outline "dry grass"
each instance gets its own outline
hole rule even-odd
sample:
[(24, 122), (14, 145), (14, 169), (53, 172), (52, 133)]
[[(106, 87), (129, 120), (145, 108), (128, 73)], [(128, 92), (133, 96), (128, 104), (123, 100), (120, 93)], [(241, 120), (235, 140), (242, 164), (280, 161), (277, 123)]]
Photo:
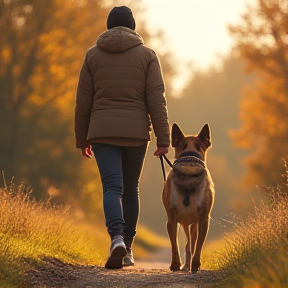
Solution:
[(288, 287), (288, 238), (288, 194), (283, 192), (280, 187), (275, 189), (269, 189), (268, 201), (265, 203), (263, 200), (258, 208), (255, 204), (255, 209), (254, 213), (248, 215), (247, 219), (234, 225), (233, 231), (225, 235), (223, 247), (214, 253), (214, 268), (219, 269), (228, 269), (230, 277), (223, 283), (223, 287), (249, 287), (262, 288), (266, 287), (281, 288)]
[(144, 259), (148, 257), (151, 257), (151, 253), (155, 253), (158, 249), (162, 249), (164, 247), (170, 247), (170, 242), (168, 238), (169, 237), (165, 237), (158, 235), (157, 235), (146, 227), (142, 225), (139, 225), (137, 231), (137, 236), (135, 239), (133, 246), (133, 251), (135, 258), (142, 259)]
[[(0, 188), (0, 287), (17, 287), (24, 281), (25, 271), (43, 264), (41, 259), (45, 256), (58, 258), (65, 262), (85, 265), (90, 264), (101, 265), (107, 256), (109, 245), (109, 238), (105, 228), (96, 228), (86, 223), (76, 223), (71, 217), (68, 211), (60, 207), (51, 206), (49, 202), (43, 203), (37, 202), (30, 197), (30, 192), (22, 185), (18, 186), (13, 184), (8, 187)], [(218, 243), (220, 247), (214, 254), (209, 252), (210, 263), (205, 263), (205, 268), (222, 269), (227, 269), (230, 275), (221, 287), (270, 288), (283, 288), (288, 286), (288, 194), (280, 188), (269, 190), (268, 202), (262, 201), (260, 205), (256, 206), (254, 213), (249, 214), (247, 219), (234, 225), (233, 231), (226, 234), (224, 240)], [(168, 238), (157, 237), (146, 228), (139, 226), (137, 237), (135, 242), (134, 251), (139, 257), (143, 257), (147, 252), (152, 252), (160, 247), (169, 246)]]
[(68, 212), (60, 207), (51, 206), (49, 202), (41, 203), (31, 199), (29, 191), (23, 185), (17, 186), (12, 184), (11, 186), (0, 189), (0, 287), (12, 287), (21, 281), (27, 270), (39, 264), (43, 256), (50, 256), (59, 258), (67, 262), (85, 264), (101, 263), (103, 256), (103, 251), (97, 248), (101, 242), (101, 235), (98, 239), (96, 244), (93, 237), (89, 238), (87, 229), (76, 224), (71, 218)]
[[(37, 202), (31, 198), (31, 192), (23, 185), (18, 186), (12, 183), (9, 187), (0, 188), (0, 287), (18, 287), (25, 282), (26, 271), (33, 269), (39, 265), (43, 265), (42, 257), (51, 257), (60, 259), (67, 263), (86, 265), (102, 265), (108, 254), (110, 244), (110, 240), (105, 227), (103, 221), (99, 221), (99, 226), (81, 222), (75, 222), (68, 211), (60, 207), (51, 205), (49, 202)], [(152, 252), (161, 247), (169, 245), (167, 239), (156, 235), (144, 227), (139, 225), (137, 236), (134, 246), (134, 255), (144, 258), (147, 253)]]
[[(68, 211), (60, 207), (53, 206), (48, 202), (40, 203), (30, 198), (31, 194), (23, 185), (18, 186), (13, 184), (8, 187), (0, 188), (0, 287), (18, 287), (25, 279), (25, 272), (42, 264), (42, 256), (58, 258), (65, 262), (85, 265), (89, 264), (102, 265), (107, 255), (110, 241), (105, 228), (94, 227), (86, 223), (76, 223), (71, 217)], [(255, 205), (255, 212), (248, 215), (247, 219), (235, 224), (232, 232), (226, 234), (223, 240), (217, 244), (221, 247), (212, 253), (206, 249), (206, 255), (210, 253), (209, 262), (205, 263), (205, 268), (220, 269), (227, 269), (229, 277), (223, 282), (221, 287), (270, 288), (281, 288), (288, 287), (288, 195), (282, 187), (275, 189), (269, 189), (268, 201), (262, 201), (260, 205)], [(169, 246), (168, 238), (158, 237), (147, 228), (139, 226), (134, 248), (134, 253), (141, 257), (145, 256), (145, 253), (154, 251), (160, 247)]]

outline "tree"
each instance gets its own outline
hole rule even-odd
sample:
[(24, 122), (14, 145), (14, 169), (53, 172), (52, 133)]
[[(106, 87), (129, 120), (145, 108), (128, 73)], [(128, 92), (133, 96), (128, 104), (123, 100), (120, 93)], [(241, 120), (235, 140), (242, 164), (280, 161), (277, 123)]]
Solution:
[[(16, 182), (24, 182), (32, 187), (34, 195), (38, 200), (52, 196), (62, 203), (71, 203), (79, 208), (102, 213), (102, 195), (100, 179), (96, 164), (86, 159), (75, 149), (74, 136), (74, 118), (75, 96), (79, 72), (87, 49), (94, 45), (99, 34), (106, 30), (106, 18), (114, 0), (108, 8), (106, 1), (102, 0), (69, 0), (65, 1), (57, 0), (6, 0), (0, 2), (0, 27), (1, 31), (0, 46), (0, 170), (3, 170), (7, 181), (14, 177)], [(145, 42), (149, 42), (151, 35), (146, 29), (141, 18), (142, 11), (139, 7), (136, 20), (141, 29), (136, 30), (143, 34)]]
[(258, 0), (256, 6), (248, 7), (246, 13), (242, 16), (242, 20), (240, 24), (234, 26), (230, 26), (230, 32), (236, 41), (235, 50), (246, 60), (248, 69), (257, 73), (258, 77), (255, 88), (246, 89), (241, 106), (240, 117), (242, 121), (242, 125), (240, 129), (236, 130), (231, 134), (236, 144), (240, 147), (251, 150), (252, 154), (246, 158), (245, 163), (247, 167), (247, 175), (245, 178), (246, 183), (251, 187), (258, 185), (265, 185), (270, 186), (277, 185), (283, 182), (282, 175), (285, 170), (283, 159), (287, 159), (288, 153), (288, 51), (288, 14), (287, 7), (280, 5), (282, 1)]
[(0, 126), (1, 131), (0, 166), (8, 179), (13, 176), (18, 180), (31, 184), (36, 196), (40, 197), (47, 193), (47, 189), (54, 186), (68, 189), (74, 186), (73, 190), (77, 190), (80, 184), (73, 179), (79, 179), (79, 171), (74, 167), (81, 167), (82, 161), (75, 154), (73, 135), (73, 111), (78, 74), (85, 51), (88, 47), (93, 45), (90, 39), (103, 31), (108, 10), (103, 9), (99, 0), (81, 1), (70, 1), (46, 0), (42, 1), (28, 0), (16, 1), (1, 1), (0, 15), (1, 31), (0, 49), (1, 63), (5, 63), (0, 68), (1, 117)]

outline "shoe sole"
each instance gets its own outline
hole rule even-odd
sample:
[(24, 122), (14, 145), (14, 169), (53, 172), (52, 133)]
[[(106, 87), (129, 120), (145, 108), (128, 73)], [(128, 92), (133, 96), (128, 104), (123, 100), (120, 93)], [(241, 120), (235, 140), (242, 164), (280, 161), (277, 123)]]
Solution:
[(108, 269), (118, 269), (123, 267), (123, 262), (122, 264), (123, 259), (127, 252), (125, 247), (119, 246), (120, 247), (116, 247), (112, 252), (105, 265), (105, 268)]

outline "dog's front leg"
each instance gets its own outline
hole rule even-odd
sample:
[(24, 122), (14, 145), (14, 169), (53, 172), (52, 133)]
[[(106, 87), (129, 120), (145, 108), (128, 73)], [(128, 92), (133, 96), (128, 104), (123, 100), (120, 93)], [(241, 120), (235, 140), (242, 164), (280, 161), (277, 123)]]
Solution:
[(192, 273), (196, 273), (199, 269), (201, 265), (201, 256), (203, 245), (205, 241), (208, 232), (209, 226), (209, 217), (208, 215), (205, 219), (198, 223), (198, 236), (195, 253), (193, 257), (191, 269)]
[(191, 259), (191, 239), (189, 235), (189, 225), (182, 225), (183, 229), (185, 233), (186, 238), (185, 255), (185, 262), (183, 266), (181, 267), (181, 271), (190, 271)]
[(172, 261), (170, 266), (170, 270), (172, 271), (176, 271), (180, 270), (181, 263), (180, 258), (178, 244), (177, 235), (178, 237), (178, 224), (176, 220), (177, 219), (168, 219), (167, 224), (167, 229), (171, 244), (172, 252)]
[(197, 241), (198, 235), (198, 223), (192, 223), (190, 227), (190, 231), (191, 247), (191, 255), (194, 255)]

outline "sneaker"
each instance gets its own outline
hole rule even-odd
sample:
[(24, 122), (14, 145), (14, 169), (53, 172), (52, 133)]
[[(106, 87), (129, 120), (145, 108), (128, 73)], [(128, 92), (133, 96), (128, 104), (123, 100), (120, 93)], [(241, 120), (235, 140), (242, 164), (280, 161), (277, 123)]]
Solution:
[(130, 266), (134, 266), (134, 262), (133, 253), (131, 249), (127, 249), (127, 252), (124, 258), (123, 259), (123, 266), (126, 267)]
[(126, 254), (127, 253), (125, 243), (124, 245), (123, 237), (119, 235), (113, 239), (113, 240), (111, 244), (110, 251), (110, 255), (105, 265), (105, 268), (110, 269), (118, 269), (123, 267), (123, 259)]

